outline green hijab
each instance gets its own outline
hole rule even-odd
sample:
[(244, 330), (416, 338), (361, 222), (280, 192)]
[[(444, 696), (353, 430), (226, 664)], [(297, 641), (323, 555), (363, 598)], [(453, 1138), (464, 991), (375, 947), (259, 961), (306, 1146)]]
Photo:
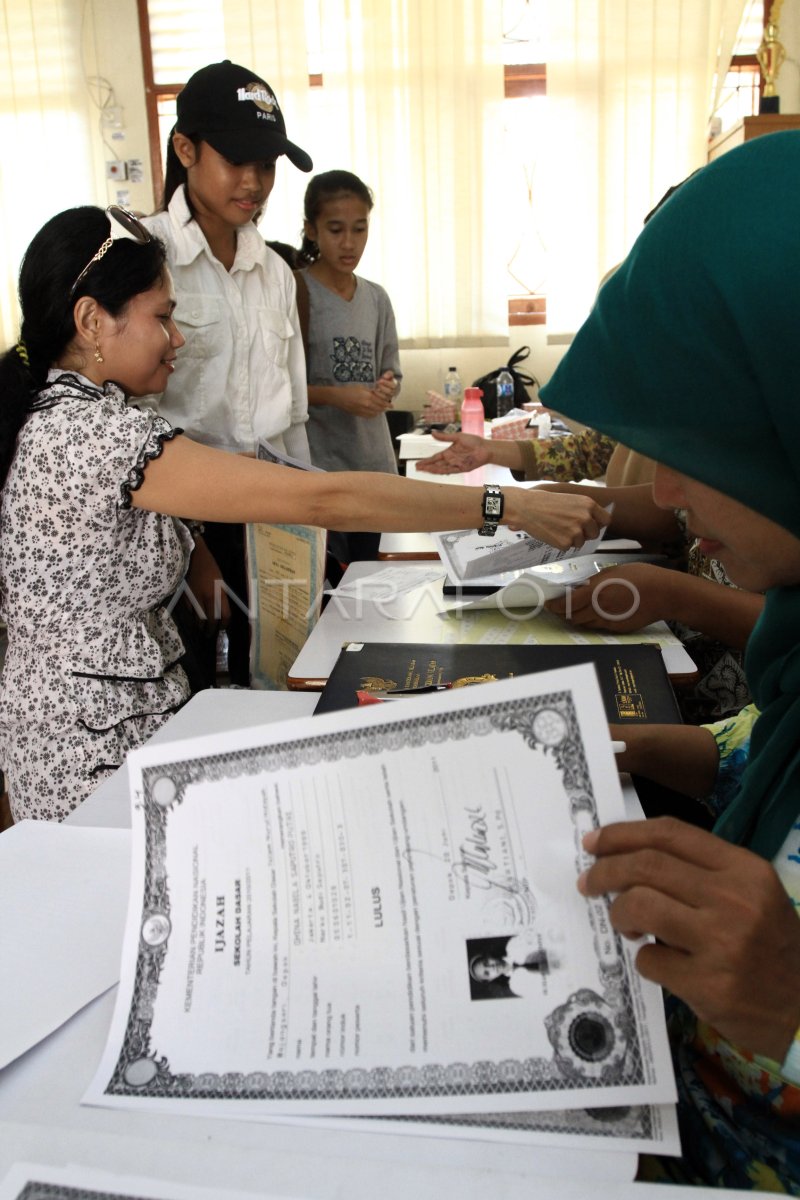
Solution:
[[(648, 222), (624, 263), (601, 289), (594, 307), (541, 397), (551, 407), (746, 504), (800, 537), (800, 131), (762, 136), (718, 158), (687, 181)], [(754, 728), (749, 762), (738, 797), (716, 825), (717, 833), (771, 859), (800, 814), (800, 579), (797, 586), (771, 590), (748, 647), (745, 664), (750, 688), (762, 713)]]

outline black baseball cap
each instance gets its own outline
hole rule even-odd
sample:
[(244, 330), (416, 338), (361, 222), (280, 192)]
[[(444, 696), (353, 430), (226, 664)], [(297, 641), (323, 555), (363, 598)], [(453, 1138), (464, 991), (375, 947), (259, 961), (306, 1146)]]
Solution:
[(287, 138), (284, 118), (272, 89), (249, 69), (226, 60), (204, 67), (193, 74), (177, 97), (177, 129), (182, 133), (200, 138), (230, 161), (240, 163), (272, 158), (285, 154), (296, 167), (305, 172), (312, 171), (313, 163), (308, 154)]

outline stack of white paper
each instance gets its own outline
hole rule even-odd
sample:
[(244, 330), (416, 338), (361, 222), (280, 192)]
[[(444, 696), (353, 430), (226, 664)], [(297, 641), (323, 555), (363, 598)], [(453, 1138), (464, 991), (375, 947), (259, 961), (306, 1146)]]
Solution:
[(544, 674), (298, 722), (141, 750), (130, 758), (134, 827), (132, 886), (118, 1003), (106, 1051), (86, 1099), (93, 1104), (252, 1119), (353, 1123), (417, 1133), (675, 1153), (674, 1084), (659, 991), (636, 974), (633, 948), (612, 931), (606, 901), (581, 897), (575, 881), (588, 860), (581, 843), (585, 831), (625, 815), (603, 707), (591, 666)]
[[(473, 529), (456, 530), (432, 534), (437, 550), (451, 577), (456, 581), (470, 582), (512, 571), (524, 570), (570, 559), (578, 555), (587, 556), (596, 552), (606, 534), (604, 526), (597, 538), (588, 540), (579, 547), (561, 550), (521, 530), (513, 530), (506, 526), (499, 526), (492, 537), (483, 536)], [(612, 505), (605, 510), (612, 514)]]

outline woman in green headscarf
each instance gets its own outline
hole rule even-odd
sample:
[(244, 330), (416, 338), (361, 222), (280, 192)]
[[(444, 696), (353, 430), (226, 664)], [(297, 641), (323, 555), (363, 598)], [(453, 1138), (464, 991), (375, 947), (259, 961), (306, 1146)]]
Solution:
[(800, 727), (800, 132), (760, 137), (705, 167), (674, 195), (645, 228), (624, 264), (606, 285), (542, 397), (550, 407), (593, 426), (659, 462), (653, 493), (660, 506), (687, 509), (689, 527), (737, 584), (767, 593), (765, 608), (748, 645), (745, 667), (760, 715), (753, 730), (749, 759), (738, 790), (711, 834), (674, 820), (628, 823), (592, 832), (585, 843), (597, 860), (578, 883), (584, 894), (616, 893), (611, 918), (622, 935), (652, 934), (657, 940), (640, 950), (637, 962), (642, 974), (662, 984), (672, 996), (670, 1025), (679, 1086), (683, 1159), (661, 1161), (661, 1171), (678, 1180), (800, 1194)]

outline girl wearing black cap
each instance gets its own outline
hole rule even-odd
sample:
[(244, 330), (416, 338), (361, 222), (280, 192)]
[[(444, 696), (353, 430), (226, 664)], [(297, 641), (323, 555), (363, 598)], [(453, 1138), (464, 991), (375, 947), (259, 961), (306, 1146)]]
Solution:
[[(296, 307), (294, 276), (283, 261), (266, 247), (252, 220), (267, 202), (275, 181), (277, 160), (284, 155), (301, 170), (311, 171), (312, 159), (287, 137), (283, 115), (271, 87), (248, 68), (227, 61), (206, 66), (191, 77), (177, 99), (177, 120), (168, 149), (163, 211), (144, 222), (165, 243), (178, 301), (175, 317), (186, 343), (173, 377), (156, 403), (160, 413), (202, 443), (223, 450), (253, 455), (261, 438), (299, 459), (309, 461), (305, 364)], [(236, 525), (208, 526), (205, 537), (226, 583), (243, 604), (231, 604), (229, 667), (232, 683), (249, 683), (249, 632), (243, 527)], [(208, 638), (209, 682), (213, 680), (214, 638)]]

